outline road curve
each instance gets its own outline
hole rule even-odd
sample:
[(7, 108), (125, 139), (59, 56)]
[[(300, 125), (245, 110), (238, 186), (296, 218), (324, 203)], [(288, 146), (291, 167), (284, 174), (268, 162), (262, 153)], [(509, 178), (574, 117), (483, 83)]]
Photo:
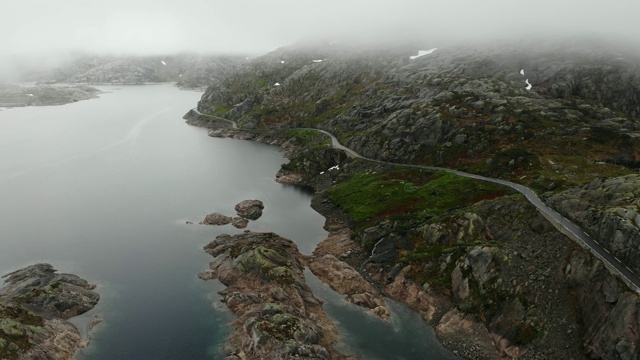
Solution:
[[(606, 264), (608, 268), (616, 274), (633, 290), (640, 295), (640, 278), (601, 245), (593, 239), (579, 227), (572, 222), (549, 207), (529, 188), (523, 185), (500, 179), (492, 178), (460, 171), (452, 169), (432, 166), (406, 164), (384, 161), (370, 158), (363, 156), (351, 149), (341, 144), (334, 135), (324, 130), (312, 128), (294, 128), (302, 130), (312, 130), (320, 132), (330, 137), (332, 146), (337, 149), (342, 150), (352, 157), (376, 163), (420, 169), (442, 171), (465, 177), (506, 186), (515, 190), (524, 195), (529, 202), (533, 205), (549, 219), (555, 221), (555, 226), (569, 237), (585, 246), (596, 256)], [(216, 116), (203, 114), (195, 108), (191, 110), (200, 116), (205, 116), (224, 121), (230, 124), (233, 129), (244, 130), (257, 130), (255, 129), (244, 129), (239, 127), (235, 121)]]

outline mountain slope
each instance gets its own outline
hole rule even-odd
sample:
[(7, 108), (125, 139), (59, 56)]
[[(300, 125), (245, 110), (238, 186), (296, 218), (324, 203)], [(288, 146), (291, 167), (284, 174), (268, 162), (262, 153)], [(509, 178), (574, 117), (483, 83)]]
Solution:
[[(312, 185), (316, 191), (314, 205), (327, 219), (327, 228), (339, 244), (321, 246), (313, 253), (320, 257), (326, 249), (352, 266), (388, 296), (409, 305), (433, 326), (445, 346), (468, 358), (638, 358), (640, 298), (615, 277), (596, 257), (585, 251), (551, 225), (519, 195), (453, 176), (377, 164), (349, 158), (309, 131), (287, 129), (293, 127), (315, 127), (335, 133), (343, 144), (368, 157), (402, 163), (444, 166), (527, 184), (550, 202), (625, 261), (636, 259), (640, 227), (634, 225), (640, 184), (632, 174), (637, 168), (640, 154), (639, 71), (640, 58), (630, 52), (583, 40), (573, 43), (548, 43), (442, 47), (426, 55), (411, 58), (436, 46), (398, 45), (372, 49), (326, 44), (282, 48), (253, 61), (208, 88), (198, 105), (199, 112), (235, 119), (242, 128), (262, 130), (240, 134), (218, 129), (211, 136), (234, 136), (284, 145), (291, 161), (279, 171), (279, 181)], [(219, 128), (214, 117), (196, 116), (192, 123)]]
[[(523, 47), (441, 48), (428, 55), (410, 59), (418, 50), (407, 47), (357, 50), (325, 44), (319, 47), (301, 47), (283, 48), (257, 59), (208, 89), (199, 105), (200, 112), (228, 116), (249, 127), (312, 126), (331, 130), (339, 135), (341, 141), (365, 156), (393, 161), (454, 167), (486, 175), (517, 179), (531, 186), (542, 189), (560, 184), (581, 184), (602, 176), (626, 174), (625, 170), (605, 163), (623, 163), (634, 167), (639, 159), (640, 113), (640, 62), (629, 55), (588, 48), (565, 49), (558, 45), (542, 44), (540, 49), (530, 50)], [(526, 79), (534, 86), (530, 91), (526, 90)]]

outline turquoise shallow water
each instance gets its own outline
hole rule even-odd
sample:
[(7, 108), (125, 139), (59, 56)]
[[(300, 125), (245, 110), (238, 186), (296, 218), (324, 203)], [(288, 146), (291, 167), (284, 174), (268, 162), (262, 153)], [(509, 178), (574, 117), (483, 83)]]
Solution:
[[(49, 262), (62, 272), (74, 273), (98, 285), (101, 301), (97, 308), (75, 321), (80, 325), (96, 313), (106, 320), (93, 331), (93, 345), (77, 354), (81, 359), (186, 359), (217, 358), (233, 317), (220, 301), (216, 292), (222, 289), (220, 283), (200, 281), (196, 276), (212, 260), (201, 248), (219, 234), (241, 232), (231, 226), (217, 227), (184, 224), (188, 219), (196, 224), (208, 213), (216, 211), (232, 215), (234, 204), (245, 199), (261, 199), (265, 204), (264, 216), (248, 226), (253, 231), (274, 231), (295, 241), (303, 253), (309, 253), (327, 234), (322, 228), (324, 218), (311, 209), (309, 194), (295, 187), (278, 184), (272, 180), (281, 163), (286, 162), (278, 148), (250, 142), (207, 137), (206, 130), (185, 125), (180, 117), (199, 100), (200, 93), (180, 90), (168, 85), (103, 88), (106, 92), (98, 99), (60, 106), (4, 109), (0, 112), (0, 269), (2, 274), (36, 262)], [(359, 309), (345, 306), (340, 296), (310, 279), (316, 291), (327, 299), (327, 312), (342, 323), (345, 334), (344, 348), (367, 358), (428, 358), (442, 358), (443, 354), (431, 331), (410, 311), (399, 323), (418, 322), (406, 332), (396, 323), (374, 330), (374, 326), (364, 325), (371, 317)], [(378, 346), (376, 335), (399, 344), (407, 338), (420, 345), (417, 350), (405, 351), (409, 346)], [(397, 312), (407, 311), (401, 305), (394, 306)]]

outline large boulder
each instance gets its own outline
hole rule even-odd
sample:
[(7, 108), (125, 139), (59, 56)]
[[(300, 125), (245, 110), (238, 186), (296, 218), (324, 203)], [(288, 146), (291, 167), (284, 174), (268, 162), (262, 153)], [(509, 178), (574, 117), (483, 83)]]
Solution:
[(233, 219), (230, 217), (216, 212), (214, 213), (208, 214), (205, 218), (201, 223), (201, 224), (210, 225), (225, 225), (231, 223)]
[(244, 200), (236, 205), (235, 209), (238, 215), (243, 218), (250, 220), (256, 220), (261, 217), (264, 206), (262, 201), (258, 200)]

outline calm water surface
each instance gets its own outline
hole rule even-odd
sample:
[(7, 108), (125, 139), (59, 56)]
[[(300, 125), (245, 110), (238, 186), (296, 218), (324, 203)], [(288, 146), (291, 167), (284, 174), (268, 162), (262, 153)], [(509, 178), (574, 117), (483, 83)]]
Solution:
[[(74, 273), (97, 285), (101, 300), (97, 308), (76, 320), (79, 325), (95, 314), (101, 314), (106, 320), (93, 331), (93, 345), (77, 354), (80, 359), (190, 359), (217, 358), (233, 317), (215, 293), (223, 288), (218, 282), (197, 280), (196, 274), (206, 268), (211, 258), (201, 248), (219, 234), (242, 232), (230, 226), (216, 227), (184, 224), (188, 219), (196, 223), (208, 213), (216, 211), (233, 216), (235, 203), (245, 199), (261, 199), (265, 204), (264, 216), (247, 227), (255, 231), (273, 231), (296, 241), (301, 251), (308, 254), (327, 234), (322, 228), (324, 218), (311, 209), (309, 194), (294, 187), (279, 184), (272, 180), (279, 166), (286, 161), (277, 148), (245, 141), (208, 138), (205, 130), (185, 125), (180, 117), (199, 100), (201, 93), (179, 90), (169, 85), (106, 87), (100, 98), (61, 106), (2, 109), (0, 115), (0, 274), (38, 262), (49, 262), (60, 271)], [(344, 349), (368, 358), (441, 358), (449, 355), (436, 343), (431, 330), (410, 313), (398, 316), (411, 326), (405, 331), (397, 324), (366, 325), (372, 318), (358, 309), (348, 307), (342, 298), (311, 278), (313, 290), (328, 301), (327, 310), (341, 325), (345, 335)], [(410, 352), (405, 345), (394, 348), (374, 345), (376, 335), (397, 343), (414, 338)], [(402, 306), (394, 305), (395, 313), (404, 314)]]

